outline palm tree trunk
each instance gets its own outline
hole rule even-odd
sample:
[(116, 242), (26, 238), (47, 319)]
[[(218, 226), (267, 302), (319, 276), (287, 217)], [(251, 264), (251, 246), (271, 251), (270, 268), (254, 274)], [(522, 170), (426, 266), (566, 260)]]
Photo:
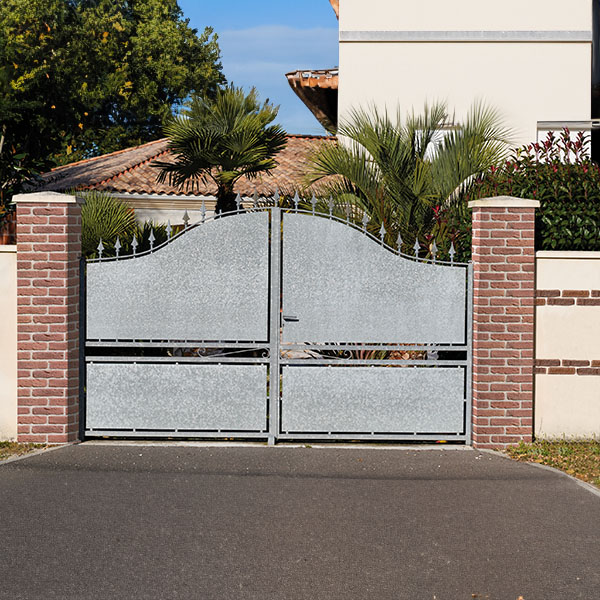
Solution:
[(237, 206), (235, 201), (236, 195), (233, 189), (233, 186), (225, 185), (219, 185), (217, 191), (217, 199), (215, 211), (218, 214), (229, 212), (233, 212), (237, 210)]

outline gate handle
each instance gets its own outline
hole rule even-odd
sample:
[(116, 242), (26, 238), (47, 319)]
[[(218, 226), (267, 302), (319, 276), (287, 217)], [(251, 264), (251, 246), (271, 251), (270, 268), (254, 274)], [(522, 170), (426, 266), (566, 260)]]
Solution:
[(299, 322), (299, 318), (297, 316), (291, 315), (283, 315), (283, 320), (287, 322)]

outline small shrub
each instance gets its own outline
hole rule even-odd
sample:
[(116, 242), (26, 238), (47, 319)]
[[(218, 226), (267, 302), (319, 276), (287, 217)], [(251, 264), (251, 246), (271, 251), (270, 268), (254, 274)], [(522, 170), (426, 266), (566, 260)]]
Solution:
[(516, 150), (510, 159), (500, 168), (494, 169), (476, 181), (469, 191), (468, 199), (505, 195), (540, 200), (540, 208), (537, 212), (536, 229), (536, 250), (578, 250), (583, 251), (600, 250), (600, 167), (588, 159), (588, 142), (581, 131), (573, 141), (567, 128), (558, 136), (551, 132), (542, 143), (530, 144)]
[(114, 245), (116, 238), (120, 238), (121, 243), (125, 240), (132, 238), (137, 229), (137, 225), (134, 212), (126, 203), (106, 193), (96, 192), (91, 192), (86, 195), (85, 202), (82, 206), (82, 255), (86, 258), (95, 258), (98, 254), (97, 248), (101, 239), (105, 249), (104, 256), (114, 256)]

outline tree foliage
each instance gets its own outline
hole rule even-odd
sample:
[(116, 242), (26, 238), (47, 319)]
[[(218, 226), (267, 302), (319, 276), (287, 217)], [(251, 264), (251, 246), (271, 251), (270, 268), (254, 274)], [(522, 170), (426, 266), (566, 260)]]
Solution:
[(497, 112), (480, 104), (473, 106), (460, 126), (448, 127), (449, 113), (443, 102), (424, 107), (422, 114), (411, 113), (405, 120), (399, 110), (394, 118), (376, 108), (354, 110), (347, 121), (338, 128), (341, 144), (324, 146), (314, 157), (309, 182), (322, 181), (339, 206), (351, 206), (353, 214), (369, 216), (369, 231), (378, 236), (383, 224), (388, 244), (395, 245), (399, 233), (407, 245), (404, 251), (411, 250), (416, 240), (427, 248), (434, 237), (440, 250), (442, 242), (446, 248), (462, 233), (454, 225), (453, 211), (458, 207), (461, 193), (476, 176), (502, 161), (506, 153), (510, 132), (502, 125)]
[(199, 36), (184, 18), (176, 0), (1, 0), (0, 9), (0, 126), (6, 132), (2, 160), (6, 164), (14, 161), (14, 156), (24, 155), (26, 164), (41, 162), (47, 167), (113, 151), (155, 139), (175, 107), (180, 106), (193, 90), (212, 97), (224, 81), (216, 35), (207, 27)]
[(174, 156), (174, 162), (156, 161), (152, 165), (160, 169), (156, 178), (161, 182), (168, 181), (173, 185), (190, 188), (202, 181), (213, 180), (217, 187), (217, 212), (226, 212), (236, 210), (234, 184), (242, 177), (253, 178), (272, 169), (277, 165), (276, 154), (284, 148), (287, 141), (285, 132), (279, 125), (273, 124), (279, 109), (267, 101), (261, 104), (254, 88), (247, 94), (240, 88), (230, 86), (218, 91), (214, 99), (194, 95), (181, 115), (174, 118), (165, 128), (165, 133), (169, 139), (169, 148)]

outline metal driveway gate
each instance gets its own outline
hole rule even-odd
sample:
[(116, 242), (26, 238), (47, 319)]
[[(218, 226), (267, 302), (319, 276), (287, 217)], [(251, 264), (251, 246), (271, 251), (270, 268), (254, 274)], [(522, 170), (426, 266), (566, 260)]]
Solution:
[(271, 207), (228, 215), (193, 226), (151, 251), (118, 258), (102, 258), (86, 262), (82, 302), (85, 357), (83, 362), (82, 417), (85, 436), (220, 438), (305, 439), (396, 440), (470, 440), (471, 302), (471, 266), (409, 257), (389, 247), (359, 227), (330, 215)]

